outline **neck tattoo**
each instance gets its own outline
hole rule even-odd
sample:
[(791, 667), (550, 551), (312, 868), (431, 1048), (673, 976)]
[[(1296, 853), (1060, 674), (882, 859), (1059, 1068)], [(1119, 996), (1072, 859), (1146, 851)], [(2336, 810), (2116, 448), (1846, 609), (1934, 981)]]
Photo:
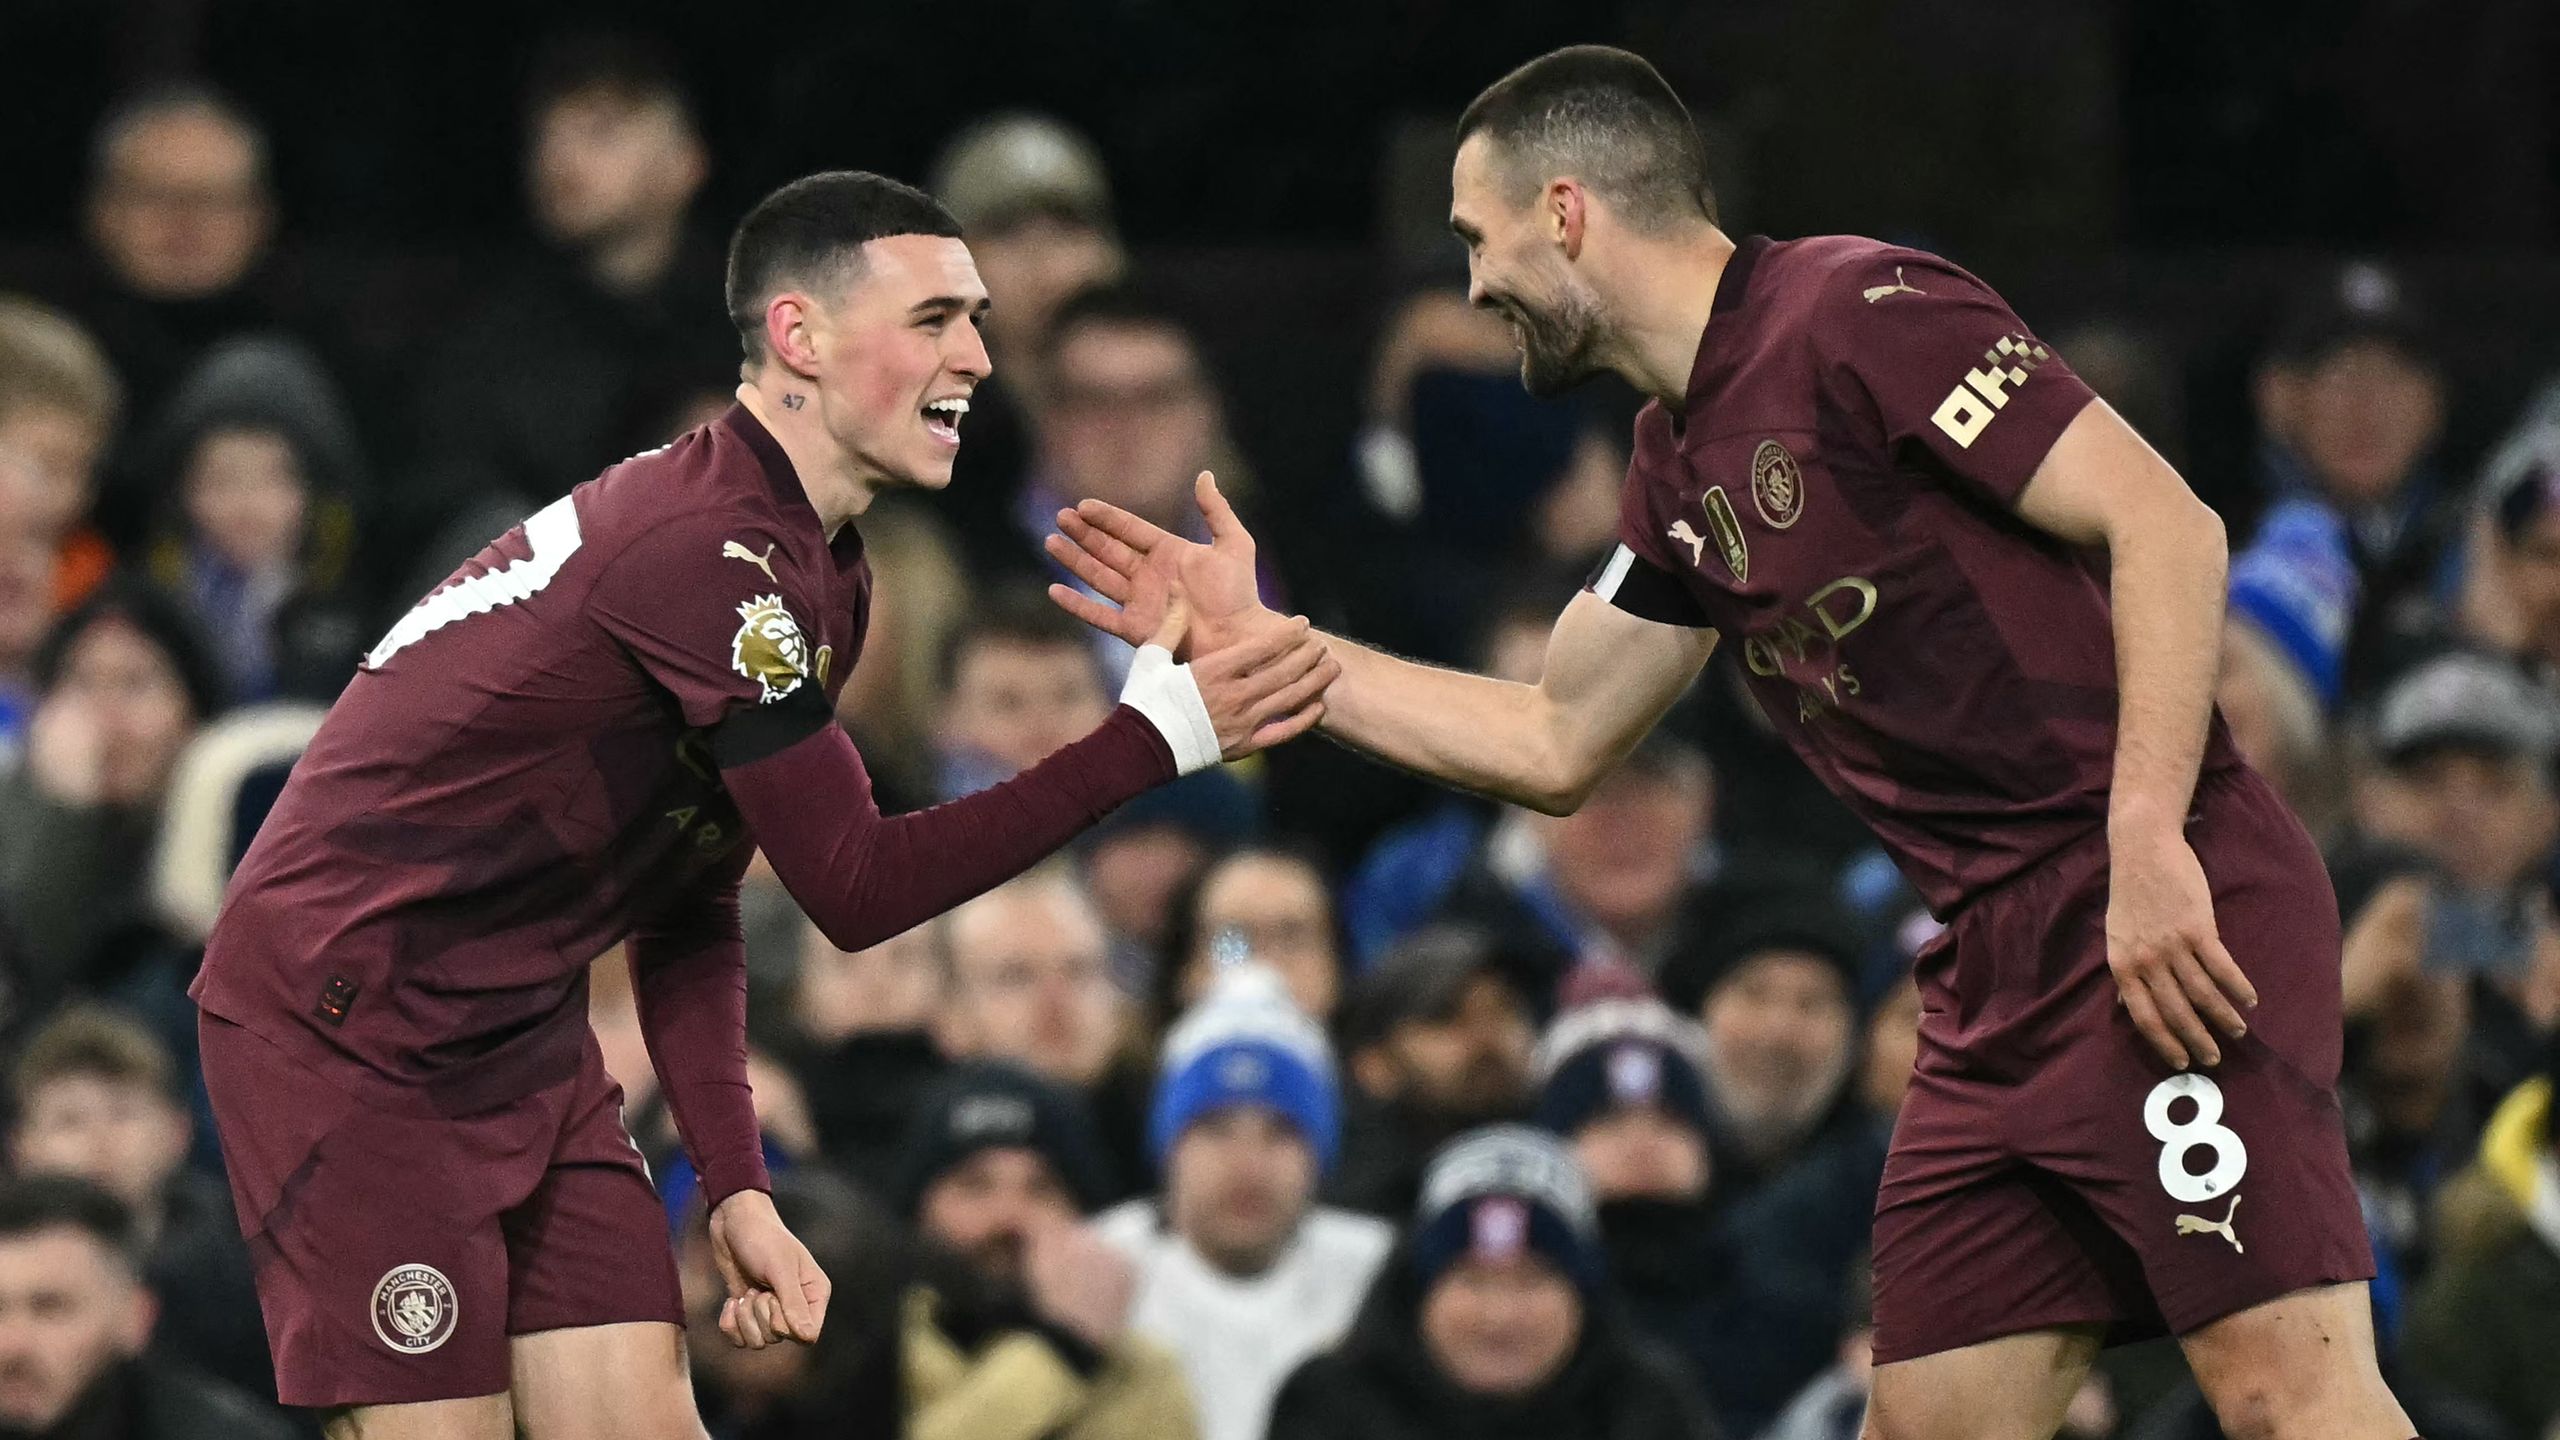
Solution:
[(796, 411), (802, 408), (805, 402), (805, 397), (797, 392), (784, 395), (781, 399), (781, 403), (785, 409)]

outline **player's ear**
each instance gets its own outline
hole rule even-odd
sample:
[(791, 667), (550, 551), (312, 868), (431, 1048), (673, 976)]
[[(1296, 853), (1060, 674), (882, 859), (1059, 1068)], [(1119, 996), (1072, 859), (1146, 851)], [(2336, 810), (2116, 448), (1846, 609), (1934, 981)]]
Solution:
[(818, 364), (817, 326), (820, 319), (811, 298), (796, 291), (784, 291), (769, 301), (765, 315), (766, 348), (773, 360), (795, 375), (813, 378)]
[(1587, 194), (1576, 181), (1561, 177), (1550, 181), (1543, 198), (1542, 215), (1554, 238), (1562, 247), (1568, 259), (1578, 259), (1588, 221)]

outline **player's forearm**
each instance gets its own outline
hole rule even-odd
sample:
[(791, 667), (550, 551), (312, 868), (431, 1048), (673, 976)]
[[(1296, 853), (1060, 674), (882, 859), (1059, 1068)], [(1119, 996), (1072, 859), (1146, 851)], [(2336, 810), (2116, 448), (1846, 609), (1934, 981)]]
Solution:
[(2117, 744), (2109, 815), (2111, 831), (2124, 838), (2182, 827), (2193, 793), (2208, 727), (2219, 663), (2228, 557), (2223, 525), (2209, 509), (2182, 494), (2181, 503), (2165, 504), (2121, 527), (2109, 543), (2114, 633), (2120, 694)]
[(1323, 731), (1339, 742), (1427, 778), (1550, 813), (1570, 812), (1587, 789), (1587, 778), (1564, 745), (1552, 702), (1536, 687), (1409, 661), (1338, 637), (1327, 636), (1329, 650), (1342, 664), (1342, 674), (1326, 692)]
[(1002, 784), (923, 811), (884, 818), (874, 803), (870, 778), (849, 738), (832, 724), (775, 754), (722, 769), (725, 784), (787, 889), (830, 941), (848, 952), (875, 945), (1000, 884), (1051, 854), (1127, 800), (1175, 776), (1173, 754), (1155, 728), (1135, 710), (1123, 705), (1098, 729)]
[(734, 881), (723, 891), (683, 907), (676, 923), (643, 927), (628, 942), (636, 1005), (645, 1041), (683, 1146), (697, 1173), (708, 1209), (740, 1190), (770, 1188), (746, 1067), (746, 972)]

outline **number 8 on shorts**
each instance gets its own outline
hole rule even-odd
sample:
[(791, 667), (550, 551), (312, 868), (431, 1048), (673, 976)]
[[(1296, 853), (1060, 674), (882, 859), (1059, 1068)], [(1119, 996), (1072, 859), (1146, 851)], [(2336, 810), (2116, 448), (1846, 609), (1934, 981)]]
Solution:
[[(2158, 1164), (2159, 1181), (2172, 1198), (2183, 1203), (2199, 1203), (2230, 1191), (2239, 1183), (2247, 1168), (2247, 1149), (2238, 1134), (2219, 1123), (2224, 1110), (2224, 1097), (2218, 1084), (2202, 1074), (2180, 1073), (2161, 1082), (2150, 1091), (2144, 1103), (2144, 1124), (2149, 1134), (2164, 1145)], [(2189, 1153), (2200, 1146), (2212, 1150), (2214, 1165), (2202, 1174), (2191, 1173), (2186, 1162)], [(2182, 1123), (2170, 1120), (2173, 1104), (2182, 1097), (2194, 1102), (2194, 1113)]]

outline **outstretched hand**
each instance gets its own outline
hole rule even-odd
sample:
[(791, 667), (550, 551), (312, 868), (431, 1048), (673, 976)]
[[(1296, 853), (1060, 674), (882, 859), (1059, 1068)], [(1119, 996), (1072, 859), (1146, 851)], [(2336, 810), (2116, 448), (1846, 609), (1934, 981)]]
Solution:
[(1212, 652), (1271, 617), (1259, 601), (1255, 542), (1218, 489), (1213, 475), (1204, 470), (1195, 482), (1195, 497), (1211, 536), (1205, 545), (1176, 536), (1149, 521), (1103, 501), (1090, 499), (1057, 514), (1058, 532), (1045, 539), (1046, 553), (1093, 591), (1092, 595), (1060, 583), (1048, 587), (1052, 600), (1083, 621), (1134, 646), (1148, 643), (1165, 624), (1167, 602), (1177, 593), (1189, 601), (1192, 622), (1178, 660)]

